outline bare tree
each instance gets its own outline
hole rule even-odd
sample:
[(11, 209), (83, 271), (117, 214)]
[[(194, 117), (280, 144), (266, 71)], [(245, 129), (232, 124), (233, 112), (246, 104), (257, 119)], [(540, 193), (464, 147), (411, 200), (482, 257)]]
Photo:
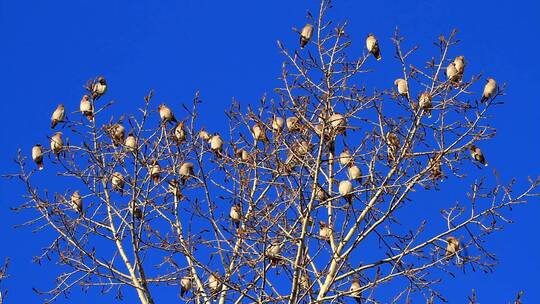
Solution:
[[(352, 48), (346, 29), (347, 23), (335, 24), (327, 20), (328, 1), (322, 0), (317, 16), (308, 15), (310, 25), (298, 31), (300, 43), (291, 47), (277, 41), (285, 60), (281, 76), (282, 85), (258, 104), (242, 109), (236, 101), (226, 113), (229, 123), (228, 133), (206, 130), (198, 118), (199, 96), (189, 105), (154, 105), (151, 91), (134, 114), (117, 118), (106, 115), (113, 103), (106, 100), (106, 80), (101, 77), (89, 82), (79, 110), (67, 120), (61, 112), (54, 119), (65, 131), (50, 137), (51, 149), (35, 148), (34, 159), (43, 170), (54, 171), (72, 186), (53, 194), (34, 184), (33, 177), (41, 172), (19, 152), (20, 173), (15, 174), (27, 187), (26, 201), (18, 210), (32, 209), (37, 218), (25, 224), (54, 230), (56, 236), (37, 260), (54, 257), (71, 271), (59, 274), (55, 289), (43, 292), (49, 302), (77, 285), (102, 288), (103, 292), (133, 288), (142, 303), (155, 303), (151, 288), (157, 284), (175, 286), (184, 300), (199, 303), (339, 302), (348, 299), (372, 304), (381, 301), (375, 291), (384, 283), (392, 293), (385, 292), (384, 302), (408, 302), (414, 294), (430, 303), (445, 297), (436, 288), (444, 274), (469, 269), (491, 270), (497, 260), (485, 245), (485, 237), (509, 223), (506, 213), (535, 194), (539, 179), (529, 179), (529, 185), (490, 183), (483, 177), (463, 189), (467, 198), (461, 203), (448, 202), (440, 195), (441, 217), (415, 220), (400, 215), (406, 208), (421, 208), (421, 202), (412, 199), (416, 193), (435, 191), (445, 179), (462, 179), (470, 168), (488, 166), (487, 158), (479, 147), (496, 134), (489, 122), (489, 113), (504, 93), (504, 87), (491, 80), (485, 87), (481, 77), (466, 70), (464, 57), (448, 55), (459, 46), (455, 32), (438, 38), (433, 58), (412, 60), (418, 47), (406, 47), (398, 29), (392, 38), (394, 49), (380, 49), (375, 35), (367, 35), (366, 49)], [(385, 84), (386, 90), (368, 89), (361, 83), (372, 74), (369, 66), (396, 59), (401, 65), (394, 83)], [(425, 229), (428, 222), (439, 230)]]

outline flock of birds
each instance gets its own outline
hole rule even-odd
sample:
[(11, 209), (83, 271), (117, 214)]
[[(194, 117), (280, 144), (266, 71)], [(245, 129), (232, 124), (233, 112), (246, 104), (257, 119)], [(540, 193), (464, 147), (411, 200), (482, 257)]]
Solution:
[[(339, 157), (340, 165), (348, 167), (348, 179), (340, 182), (338, 188), (339, 194), (351, 203), (354, 188), (352, 182), (361, 182), (362, 173), (359, 167), (354, 164), (354, 160), (349, 150), (344, 150)], [(79, 112), (90, 121), (94, 120), (93, 102), (105, 94), (108, 87), (104, 77), (100, 76), (87, 86), (88, 94), (83, 95), (80, 104)], [(44, 154), (50, 151), (59, 157), (64, 147), (62, 132), (58, 131), (50, 139), (50, 150), (45, 152), (41, 144), (33, 145), (31, 156), (40, 171), (44, 168)], [(121, 124), (117, 123), (109, 127), (109, 133), (115, 146), (122, 145), (129, 151), (135, 151), (138, 145), (136, 137), (131, 133), (125, 136), (125, 129)], [(178, 142), (183, 142), (187, 138), (184, 126), (184, 121), (177, 121), (171, 109), (164, 104), (160, 104), (157, 109), (163, 123), (176, 123), (174, 130), (174, 139)], [(452, 86), (458, 86), (462, 79), (465, 67), (465, 61), (464, 56), (458, 56), (446, 68), (446, 75)], [(222, 157), (224, 142), (218, 133), (211, 135), (203, 129), (198, 134), (199, 138), (209, 143), (210, 148), (217, 157)], [(271, 126), (273, 132), (280, 131), (286, 126), (289, 131), (300, 131), (301, 126), (297, 117), (290, 117), (285, 120), (280, 117), (274, 117)], [(337, 134), (345, 134), (346, 119), (340, 114), (334, 113), (329, 118), (330, 125)], [(366, 39), (366, 48), (377, 60), (381, 60), (382, 56), (377, 39), (371, 32)], [(489, 77), (483, 91), (481, 102), (485, 102), (496, 95), (498, 89), (496, 81)], [(445, 257), (449, 259), (456, 255), (460, 248), (460, 241), (452, 235), (446, 238), (447, 243)], [(272, 243), (266, 251), (273, 266), (277, 265), (280, 261), (281, 243)], [(55, 129), (57, 125), (65, 121), (65, 109), (63, 104), (59, 104), (51, 116), (51, 128)], [(312, 39), (314, 27), (310, 24), (306, 24), (300, 32), (300, 46), (302, 50)], [(180, 181), (183, 185), (189, 177), (194, 175), (194, 164), (187, 162), (182, 164), (179, 170)], [(121, 173), (115, 171), (110, 178), (112, 189), (122, 193), (125, 185), (125, 180)], [(256, 123), (251, 130), (255, 140), (264, 142), (268, 141), (266, 134), (266, 127), (261, 123)], [(418, 105), (429, 115), (432, 105), (430, 92), (423, 92), (418, 99)], [(242, 217), (241, 204), (235, 204), (231, 207), (229, 215), (235, 226), (239, 228)], [(486, 166), (489, 165), (479, 147), (470, 144), (469, 148), (471, 156), (474, 160)], [(319, 221), (319, 237), (329, 243), (333, 228), (323, 221)], [(389, 149), (389, 155), (395, 154), (400, 145), (399, 139), (395, 134), (390, 132), (386, 139)], [(83, 214), (83, 204), (81, 195), (78, 191), (74, 191), (71, 197), (71, 204), (78, 213)], [(409, 93), (407, 80), (400, 78), (394, 81), (398, 94), (409, 97)], [(349, 294), (359, 302), (361, 286), (359, 279), (354, 277), (350, 287)], [(148, 167), (153, 182), (159, 182), (161, 169), (159, 162), (155, 161)], [(220, 290), (219, 274), (212, 273), (208, 280), (208, 285), (212, 291)], [(168, 190), (178, 199), (182, 198), (178, 181), (172, 179), (169, 183)], [(180, 280), (182, 297), (192, 286), (192, 277), (188, 275)], [(302, 142), (296, 147), (297, 153), (301, 155), (307, 153), (310, 148), (310, 143)], [(308, 273), (302, 273), (299, 279), (300, 285), (306, 288), (310, 286)], [(319, 185), (315, 190), (315, 197), (319, 200), (326, 200), (326, 193)], [(245, 162), (250, 158), (249, 153), (243, 148), (234, 153)], [(136, 218), (142, 219), (142, 211), (135, 205), (133, 211)], [(322, 133), (322, 123), (316, 127), (316, 132)]]

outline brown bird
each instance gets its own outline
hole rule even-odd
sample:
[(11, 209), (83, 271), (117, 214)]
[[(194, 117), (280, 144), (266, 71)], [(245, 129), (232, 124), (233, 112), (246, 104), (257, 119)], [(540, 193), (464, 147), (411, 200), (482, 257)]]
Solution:
[(252, 134), (256, 142), (260, 141), (264, 143), (268, 143), (268, 139), (266, 135), (266, 130), (264, 125), (258, 122), (252, 127)]
[(93, 121), (93, 108), (89, 95), (85, 94), (82, 98), (80, 102), (80, 111), (89, 121)]
[(397, 87), (398, 94), (402, 95), (403, 96), (407, 96), (408, 92), (408, 84), (406, 80), (399, 78), (395, 80), (394, 83)]
[(104, 95), (107, 90), (107, 84), (106, 80), (103, 76), (99, 76), (95, 82), (93, 84), (91, 90), (93, 99), (96, 100), (102, 96), (103, 95)]
[(211, 139), (211, 135), (206, 131), (204, 129), (200, 131), (199, 132), (198, 136), (204, 141), (209, 141)]
[(181, 287), (181, 291), (180, 296), (183, 297), (192, 287), (192, 280), (191, 276), (185, 276), (181, 278), (180, 283)]
[(62, 132), (56, 132), (56, 134), (51, 137), (50, 145), (51, 149), (56, 155), (58, 157), (63, 147)]
[(331, 126), (336, 134), (342, 134), (346, 136), (346, 124), (347, 124), (346, 120), (342, 115), (338, 113), (335, 113), (330, 116), (329, 121)]
[(161, 169), (160, 164), (156, 161), (158, 160), (154, 160), (151, 165), (150, 168), (150, 177), (152, 178), (153, 182), (157, 184), (160, 180)]
[(338, 188), (339, 194), (343, 196), (347, 201), (349, 204), (352, 203), (352, 197), (353, 187), (352, 183), (348, 180), (344, 180), (340, 182)]
[(177, 143), (181, 143), (185, 141), (187, 137), (186, 134), (186, 132), (184, 128), (185, 121), (180, 121), (175, 128), (174, 134), (174, 138)]
[(458, 239), (452, 236), (450, 236), (446, 238), (447, 244), (445, 254), (446, 259), (449, 260), (455, 255), (456, 255), (460, 248), (460, 243)]
[(124, 144), (127, 150), (131, 152), (135, 152), (137, 148), (137, 138), (131, 133), (129, 133), (126, 139)]
[(430, 175), (433, 180), (435, 180), (439, 179), (443, 182), (443, 175), (441, 165), (441, 161), (439, 157), (439, 160), (436, 154), (435, 156), (429, 159), (428, 167), (430, 168)]
[(211, 273), (208, 279), (208, 286), (212, 294), (215, 294), (221, 290), (221, 285), (219, 275), (216, 273)]
[(381, 54), (377, 39), (376, 38), (374, 35), (375, 34), (369, 33), (366, 39), (366, 45), (367, 49), (376, 59), (377, 60), (381, 60), (382, 57)]
[(125, 128), (119, 123), (115, 123), (110, 129), (110, 135), (112, 139), (114, 147), (124, 143), (125, 139)]
[(396, 134), (390, 131), (387, 135), (387, 154), (388, 160), (389, 162), (393, 162), (397, 159), (399, 150), (400, 148), (400, 141)]
[(323, 188), (318, 184), (317, 184), (315, 188), (315, 199), (321, 202), (326, 200), (327, 199), (327, 195)]
[(331, 228), (323, 221), (319, 221), (319, 237), (323, 240), (330, 244), (332, 232)]
[(73, 192), (71, 196), (71, 204), (73, 209), (80, 214), (82, 214), (83, 210), (83, 205), (82, 198), (78, 190), (77, 190)]
[(130, 209), (133, 215), (136, 219), (141, 220), (143, 216), (142, 210), (141, 209), (137, 204), (135, 200), (132, 200), (130, 203)]
[(313, 26), (310, 24), (306, 24), (303, 28), (301, 32), (300, 39), (300, 46), (302, 50), (312, 38), (313, 30)]
[(354, 160), (350, 153), (348, 149), (346, 149), (341, 152), (339, 157), (339, 161), (342, 166), (348, 166), (351, 162), (355, 161)]
[(244, 149), (240, 149), (236, 151), (236, 156), (241, 159), (240, 160), (244, 162), (248, 162), (250, 160), (250, 156), (248, 152)]
[(174, 196), (175, 200), (179, 201), (183, 200), (184, 197), (182, 193), (179, 185), (177, 180), (175, 179), (171, 179), (173, 180), (168, 181), (168, 192), (172, 194)]
[(242, 215), (241, 206), (241, 205), (237, 203), (233, 205), (230, 210), (230, 216), (231, 220), (237, 229), (240, 227), (240, 223)]
[(220, 133), (215, 133), (215, 135), (211, 137), (209, 141), (211, 150), (215, 153), (217, 157), (221, 158), (222, 157), (222, 153), (223, 145), (224, 143), (219, 134)]
[(470, 145), (470, 153), (472, 158), (476, 161), (482, 164), (487, 167), (488, 165), (488, 164), (482, 151), (481, 150), (481, 149), (474, 145)]
[(184, 162), (181, 166), (179, 170), (179, 173), (181, 177), (181, 182), (183, 186), (187, 180), (191, 177), (194, 176), (194, 164), (190, 162)]
[(274, 240), (271, 245), (267, 247), (266, 253), (270, 260), (272, 268), (276, 266), (280, 263), (282, 259), (281, 254), (281, 250), (282, 244), (278, 240)]
[(429, 118), (431, 117), (432, 103), (432, 98), (430, 93), (428, 92), (424, 92), (420, 95), (419, 100), (419, 107), (427, 113)]
[(458, 87), (459, 81), (459, 74), (454, 62), (452, 62), (447, 66), (446, 71), (446, 75), (451, 84), (455, 87)]
[(289, 132), (296, 132), (301, 131), (301, 126), (300, 122), (298, 118), (293, 116), (294, 117), (288, 117), (286, 120), (286, 125)]
[(459, 77), (458, 81), (462, 81), (463, 76), (466, 63), (463, 55), (459, 55), (461, 56), (457, 56), (454, 60), (454, 65), (458, 73)]
[(299, 277), (298, 280), (299, 285), (302, 289), (307, 290), (308, 290), (310, 286), (309, 275), (306, 271), (302, 271), (302, 272)]
[(361, 295), (360, 293), (361, 287), (359, 279), (356, 277), (353, 278), (349, 291), (352, 298), (353, 297), (357, 303), (361, 303)]
[(171, 109), (164, 104), (160, 104), (158, 107), (158, 111), (161, 119), (163, 123), (172, 122), (178, 123)]
[(63, 121), (65, 117), (65, 111), (64, 106), (63, 104), (59, 104), (52, 114), (51, 119), (51, 128), (54, 129), (58, 123)]
[(119, 192), (122, 196), (123, 195), (125, 183), (125, 180), (123, 176), (120, 172), (114, 172), (111, 176), (111, 181), (112, 189)]
[(359, 183), (361, 183), (362, 179), (362, 173), (359, 167), (354, 164), (353, 162), (349, 163), (348, 174), (350, 180), (356, 181)]
[(285, 123), (283, 118), (281, 117), (274, 116), (272, 122), (272, 131), (275, 132), (281, 132), (283, 129)]
[(485, 102), (487, 100), (491, 98), (495, 95), (497, 88), (497, 82), (492, 78), (488, 78), (485, 86), (483, 92), (481, 102)]
[(33, 160), (36, 164), (39, 170), (43, 170), (44, 166), (43, 161), (43, 149), (41, 145), (42, 144), (37, 144), (33, 146), (32, 151), (32, 158)]

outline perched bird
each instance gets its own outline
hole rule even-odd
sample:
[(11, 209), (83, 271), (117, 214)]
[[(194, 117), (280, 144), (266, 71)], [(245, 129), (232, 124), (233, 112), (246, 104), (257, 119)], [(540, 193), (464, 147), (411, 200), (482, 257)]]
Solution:
[(153, 182), (157, 184), (160, 180), (161, 169), (160, 165), (157, 160), (154, 160), (151, 165), (150, 168), (150, 177), (152, 178)]
[(174, 133), (174, 139), (177, 143), (181, 143), (185, 141), (187, 137), (186, 134), (184, 127), (185, 122), (184, 121), (180, 121), (175, 128)]
[(110, 129), (110, 135), (112, 139), (113, 143), (115, 147), (125, 142), (125, 128), (119, 123), (115, 123)]
[(283, 118), (281, 117), (274, 116), (273, 120), (272, 121), (272, 131), (275, 132), (281, 132), (283, 128), (285, 123)]
[(194, 164), (190, 162), (184, 162), (181, 166), (179, 170), (179, 175), (180, 173), (182, 185), (184, 185), (187, 180), (188, 179), (192, 176), (194, 176)]
[(240, 160), (244, 162), (248, 162), (250, 160), (250, 156), (248, 152), (244, 149), (238, 149), (235, 154)]
[(208, 286), (212, 294), (218, 293), (221, 288), (221, 284), (220, 281), (218, 274), (214, 273), (211, 273), (208, 279)]
[(298, 280), (299, 285), (302, 289), (307, 290), (308, 290), (310, 286), (309, 275), (306, 271), (302, 271), (302, 272), (299, 277)]
[(123, 176), (120, 172), (114, 172), (111, 176), (111, 181), (112, 189), (119, 192), (122, 196), (123, 194), (125, 184), (125, 180)]
[(374, 35), (375, 34), (369, 33), (366, 39), (366, 44), (367, 50), (377, 59), (375, 60), (379, 60), (382, 58), (377, 39), (376, 38)]
[(80, 111), (89, 121), (93, 121), (93, 108), (89, 95), (85, 94), (82, 98), (80, 102)]
[(141, 220), (143, 216), (142, 210), (141, 209), (137, 204), (135, 200), (132, 200), (130, 203), (130, 209), (133, 215), (136, 219)]
[(181, 297), (185, 297), (184, 296), (192, 287), (192, 278), (189, 276), (185, 276), (180, 279), (181, 290), (181, 294), (180, 292)]
[(423, 110), (428, 114), (428, 117), (431, 117), (432, 103), (432, 98), (430, 93), (428, 92), (424, 92), (420, 95), (419, 100), (419, 107)]
[(483, 153), (480, 148), (472, 144), (469, 146), (471, 157), (476, 161), (480, 163), (485, 166), (488, 166), (488, 164)]
[(63, 147), (62, 132), (56, 132), (56, 134), (51, 137), (50, 145), (51, 149), (56, 155), (58, 157)]
[(264, 143), (268, 143), (268, 139), (266, 135), (266, 131), (265, 126), (258, 122), (252, 127), (252, 134), (256, 142), (260, 141)]
[(54, 111), (51, 117), (51, 128), (54, 129), (58, 123), (63, 121), (65, 116), (65, 112), (64, 105), (60, 103)]
[(272, 268), (273, 267), (274, 267), (280, 263), (282, 259), (281, 254), (281, 250), (282, 244), (278, 240), (274, 240), (271, 245), (267, 247), (266, 253), (270, 260)]
[(323, 240), (324, 240), (329, 244), (330, 244), (332, 232), (331, 228), (323, 221), (319, 221), (319, 237)]
[(406, 80), (399, 78), (395, 80), (394, 83), (397, 87), (398, 94), (402, 95), (403, 96), (407, 96), (408, 92), (408, 84)]
[(400, 141), (396, 134), (392, 132), (389, 132), (386, 139), (387, 143), (387, 154), (388, 160), (389, 162), (393, 162), (397, 159), (399, 150), (400, 148)]
[(350, 153), (348, 149), (346, 149), (341, 152), (339, 157), (339, 161), (342, 166), (348, 166), (352, 161), (353, 163), (353, 158)]
[(215, 133), (215, 135), (211, 137), (209, 141), (211, 150), (215, 153), (217, 157), (221, 158), (222, 157), (222, 153), (223, 145), (224, 143), (219, 134), (220, 133)]
[(33, 146), (32, 151), (32, 159), (36, 164), (39, 170), (43, 170), (44, 166), (43, 161), (43, 149), (41, 145), (42, 144), (37, 144)]
[(342, 115), (338, 113), (334, 113), (329, 117), (329, 121), (331, 126), (335, 133), (336, 134), (342, 134), (346, 136), (346, 124), (347, 124), (346, 120)]
[(179, 185), (177, 180), (175, 179), (171, 179), (173, 180), (168, 181), (168, 192), (172, 194), (174, 196), (175, 200), (179, 201), (183, 200), (184, 197), (182, 193)]
[(318, 184), (315, 187), (315, 199), (321, 202), (321, 201), (325, 201), (328, 197), (327, 194), (323, 188)]
[(352, 298), (353, 297), (357, 303), (361, 303), (361, 297), (360, 293), (361, 287), (359, 279), (356, 277), (353, 278), (349, 291)]
[(77, 190), (73, 192), (71, 196), (71, 204), (73, 209), (80, 214), (82, 214), (83, 210), (83, 205), (82, 198), (78, 190)]
[(359, 183), (361, 183), (362, 179), (362, 173), (359, 167), (354, 164), (353, 162), (349, 163), (348, 174), (350, 180), (356, 181)]
[(296, 132), (301, 131), (301, 126), (300, 122), (298, 118), (293, 116), (294, 117), (288, 117), (286, 120), (286, 125), (289, 132)]
[(203, 129), (204, 130), (200, 130), (198, 136), (204, 141), (209, 141), (211, 139), (211, 135), (206, 131)]
[(303, 49), (311, 39), (313, 34), (313, 25), (309, 24), (306, 24), (303, 28), (301, 32), (300, 39), (300, 45), (301, 49)]
[(485, 102), (487, 100), (491, 98), (495, 95), (497, 88), (497, 82), (492, 78), (488, 78), (487, 81), (486, 85), (484, 87), (481, 102)]
[(460, 248), (460, 243), (458, 239), (452, 236), (450, 236), (446, 238), (447, 244), (445, 254), (447, 260), (451, 259), (454, 255), (456, 255)]
[(352, 201), (352, 197), (353, 187), (352, 183), (348, 180), (344, 180), (340, 182), (338, 188), (339, 194), (343, 196), (347, 201), (350, 204)]
[(131, 133), (129, 133), (125, 140), (124, 144), (127, 150), (131, 152), (135, 152), (137, 148), (137, 138)]
[(93, 84), (91, 90), (92, 94), (92, 98), (95, 100), (99, 98), (103, 95), (104, 95), (107, 90), (107, 84), (106, 80), (103, 76), (99, 76), (95, 82)]
[(161, 119), (163, 123), (172, 122), (178, 123), (171, 109), (164, 104), (160, 104), (158, 107), (158, 111)]
[(230, 215), (231, 220), (237, 229), (239, 228), (242, 215), (241, 206), (240, 204), (236, 203), (231, 207), (229, 217)]
[(459, 81), (459, 74), (454, 62), (452, 62), (447, 66), (446, 70), (446, 74), (447, 78), (454, 87), (458, 87)]
[(453, 62), (456, 69), (458, 73), (459, 77), (458, 81), (461, 81), (463, 77), (464, 71), (466, 64), (463, 54), (455, 58)]
[(435, 156), (429, 159), (428, 167), (430, 168), (430, 175), (433, 180), (438, 180), (439, 178), (442, 182), (443, 180), (443, 175), (441, 165), (441, 160), (435, 154)]

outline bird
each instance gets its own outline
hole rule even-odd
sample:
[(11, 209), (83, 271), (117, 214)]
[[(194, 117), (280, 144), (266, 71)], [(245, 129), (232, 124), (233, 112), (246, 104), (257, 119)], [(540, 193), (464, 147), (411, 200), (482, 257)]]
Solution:
[(89, 95), (85, 94), (81, 99), (80, 104), (80, 111), (89, 121), (93, 121), (93, 108)]
[(229, 215), (231, 219), (231, 220), (237, 229), (240, 227), (240, 223), (242, 215), (241, 206), (241, 205), (237, 203), (233, 205), (232, 204)]
[(83, 205), (82, 198), (78, 190), (77, 190), (73, 192), (71, 196), (71, 205), (74, 210), (80, 214), (82, 214), (83, 210)]
[(457, 88), (459, 83), (459, 74), (454, 62), (452, 62), (447, 66), (446, 71), (446, 75), (448, 79), (453, 86)]
[(369, 33), (366, 39), (366, 45), (367, 49), (376, 59), (377, 60), (381, 60), (382, 57), (381, 54), (377, 39), (374, 35), (375, 34)]
[(206, 131), (203, 129), (204, 130), (200, 130), (198, 134), (199, 138), (200, 138), (204, 141), (209, 141), (211, 139), (211, 135)]
[(214, 152), (217, 157), (221, 158), (222, 156), (223, 143), (224, 143), (219, 134), (220, 133), (215, 133), (209, 140), (211, 150)]
[(319, 237), (323, 240), (330, 244), (331, 237), (332, 231), (330, 227), (323, 221), (319, 221)]
[(185, 121), (180, 121), (175, 128), (174, 133), (174, 139), (177, 143), (181, 143), (185, 141), (186, 139), (186, 132), (184, 128)]
[(53, 111), (51, 118), (51, 128), (54, 129), (58, 123), (63, 121), (65, 116), (65, 109), (63, 104), (58, 104), (57, 108)]
[(361, 287), (359, 279), (356, 277), (353, 278), (349, 291), (352, 298), (353, 297), (357, 303), (361, 303), (361, 297), (360, 293)]
[(348, 180), (344, 180), (340, 182), (338, 188), (339, 194), (343, 196), (347, 201), (350, 204), (352, 201), (352, 197), (353, 187), (352, 183)]
[(174, 196), (175, 200), (179, 201), (183, 199), (184, 197), (182, 193), (177, 180), (175, 179), (171, 179), (173, 180), (168, 181), (168, 192), (172, 194)]
[(250, 160), (250, 156), (248, 152), (244, 149), (240, 149), (235, 152), (236, 156), (240, 158), (240, 160), (244, 162), (248, 162)]
[(303, 28), (300, 35), (300, 45), (301, 49), (303, 49), (311, 39), (313, 34), (313, 25), (309, 24), (306, 24)]
[(31, 152), (32, 158), (32, 159), (36, 164), (38, 168), (38, 170), (43, 170), (44, 166), (43, 161), (43, 149), (41, 144), (35, 144), (32, 148), (32, 154)]
[(408, 84), (406, 80), (399, 78), (395, 80), (394, 83), (397, 87), (398, 94), (402, 95), (403, 96), (407, 96), (408, 92)]
[(221, 285), (219, 277), (217, 273), (211, 273), (208, 279), (208, 286), (212, 294), (214, 294), (218, 292), (221, 288)]
[(456, 255), (460, 248), (460, 243), (458, 239), (452, 236), (450, 236), (446, 238), (447, 244), (445, 252), (445, 256), (447, 260), (449, 260), (455, 255)]
[(184, 296), (192, 287), (192, 278), (189, 276), (185, 276), (180, 279), (181, 290), (181, 294), (180, 292), (181, 297), (185, 297)]
[(284, 126), (284, 119), (281, 117), (274, 116), (272, 122), (272, 131), (275, 132), (281, 132)]
[(264, 126), (264, 125), (259, 122), (252, 126), (252, 134), (256, 142), (260, 141), (264, 143), (268, 143), (268, 139), (266, 135), (266, 130)]
[(324, 189), (318, 184), (315, 187), (315, 199), (316, 199), (321, 202), (326, 200), (327, 199), (327, 195)]
[(160, 104), (158, 107), (158, 111), (161, 119), (163, 123), (172, 122), (178, 123), (171, 109), (164, 104)]
[(476, 161), (487, 167), (488, 165), (488, 164), (483, 153), (480, 148), (472, 144), (469, 146), (471, 157)]
[(106, 79), (102, 76), (99, 76), (95, 82), (93, 84), (91, 90), (93, 99), (96, 100), (102, 96), (103, 95), (104, 95), (108, 88)]
[(135, 152), (137, 148), (137, 138), (131, 133), (129, 133), (125, 140), (124, 145), (125, 145), (127, 150), (131, 152)]
[(56, 134), (51, 137), (50, 145), (51, 149), (56, 155), (58, 157), (63, 147), (62, 132), (56, 132)]
[(432, 98), (430, 93), (428, 92), (424, 92), (420, 95), (419, 100), (419, 107), (428, 114), (428, 117), (431, 117), (432, 102)]
[(396, 134), (392, 132), (389, 132), (386, 139), (388, 148), (387, 151), (388, 157), (387, 155), (389, 162), (393, 162), (397, 159), (398, 155), (397, 155), (400, 148), (400, 141)]
[(194, 175), (194, 164), (190, 162), (184, 162), (180, 167), (179, 172), (181, 179), (182, 185), (184, 185), (187, 180), (188, 179), (192, 176)]
[(286, 120), (286, 125), (289, 132), (296, 132), (301, 130), (299, 119), (297, 117), (291, 116), (293, 117), (288, 117)]
[(130, 203), (131, 211), (133, 215), (136, 219), (141, 220), (143, 216), (142, 210), (141, 209), (137, 204), (135, 200), (132, 200)]
[(115, 147), (125, 142), (125, 130), (124, 126), (119, 123), (115, 123), (110, 129), (110, 135), (112, 139), (113, 143)]
[(489, 99), (493, 97), (497, 89), (497, 82), (492, 78), (488, 78), (483, 91), (481, 102), (484, 102)]
[(346, 149), (341, 152), (339, 157), (339, 161), (342, 166), (348, 166), (349, 164), (349, 163), (353, 162), (353, 158), (350, 153), (348, 149)]
[(152, 178), (153, 182), (157, 184), (158, 183), (160, 179), (161, 169), (160, 165), (157, 160), (154, 160), (151, 165), (150, 168), (150, 177)]
[(346, 136), (346, 130), (345, 132), (346, 124), (346, 120), (342, 115), (338, 113), (334, 113), (329, 117), (329, 121), (331, 126), (336, 134), (342, 134)]
[(119, 172), (114, 172), (111, 176), (111, 181), (112, 189), (119, 192), (122, 196), (124, 191), (125, 181), (123, 175)]
[(352, 163), (353, 162), (349, 163), (348, 173), (349, 179), (353, 181), (358, 181), (356, 182), (361, 183), (362, 177), (362, 173), (359, 167)]
[(271, 245), (267, 247), (266, 253), (270, 260), (271, 266), (274, 267), (278, 265), (281, 261), (282, 260), (281, 253), (281, 249), (282, 245), (280, 241), (276, 240), (274, 240)]
[(458, 73), (459, 77), (458, 81), (462, 81), (463, 76), (466, 63), (463, 55), (460, 55), (455, 58), (453, 62), (456, 69)]
[(298, 280), (299, 285), (302, 289), (307, 290), (308, 290), (310, 286), (309, 275), (306, 271), (302, 271), (302, 272), (299, 277)]
[(441, 161), (439, 157), (438, 159), (436, 154), (435, 156), (429, 159), (428, 166), (430, 169), (430, 175), (433, 180), (435, 180), (439, 179), (443, 182), (443, 175), (441, 167)]

